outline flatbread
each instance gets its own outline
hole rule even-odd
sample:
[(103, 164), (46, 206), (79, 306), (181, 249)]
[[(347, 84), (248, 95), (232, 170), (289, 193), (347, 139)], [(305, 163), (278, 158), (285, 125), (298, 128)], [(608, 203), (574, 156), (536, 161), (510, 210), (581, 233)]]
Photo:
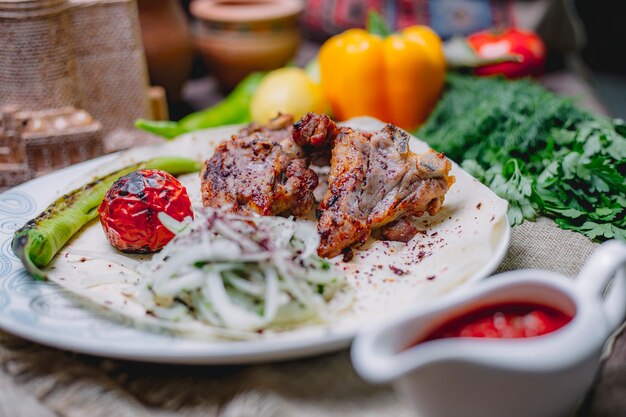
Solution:
[[(301, 334), (313, 334), (317, 332), (350, 331), (430, 301), (457, 288), (465, 282), (481, 278), (490, 272), (488, 264), (501, 255), (508, 242), (508, 225), (506, 221), (507, 202), (500, 198), (454, 163), (451, 173), (456, 177), (456, 182), (446, 195), (442, 210), (435, 216), (426, 215), (416, 221), (420, 232), (408, 243), (382, 241), (371, 239), (361, 248), (356, 251), (352, 261), (345, 263), (338, 257), (332, 260), (346, 275), (349, 289), (331, 301), (333, 316), (326, 324), (307, 325), (300, 328), (264, 332), (253, 337), (297, 337)], [(189, 336), (213, 339), (233, 339), (250, 337), (244, 333), (216, 328), (199, 322), (181, 324), (162, 320), (152, 316), (132, 297), (142, 278), (132, 270), (134, 265), (149, 259), (149, 255), (126, 255), (110, 246), (99, 224), (96, 220), (87, 226), (64, 247), (47, 268), (49, 279), (90, 301), (131, 319), (139, 326), (156, 326)], [(97, 176), (128, 164), (158, 156), (182, 156), (205, 160), (211, 156), (215, 147), (223, 140), (236, 133), (240, 125), (197, 132), (160, 145), (133, 149), (120, 155), (118, 159), (93, 173)], [(186, 187), (195, 207), (201, 207), (200, 181), (198, 173), (179, 177)], [(372, 118), (357, 118), (344, 123), (355, 128), (370, 131), (379, 130), (384, 124)], [(413, 138), (409, 145), (414, 152), (422, 153), (430, 149), (426, 143)]]

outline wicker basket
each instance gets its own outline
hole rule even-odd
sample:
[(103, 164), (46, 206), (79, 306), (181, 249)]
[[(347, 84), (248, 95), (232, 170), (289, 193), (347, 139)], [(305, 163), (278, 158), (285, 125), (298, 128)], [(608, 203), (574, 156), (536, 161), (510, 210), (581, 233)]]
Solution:
[(0, 106), (15, 105), (24, 110), (38, 110), (72, 106), (86, 110), (102, 123), (105, 133), (121, 128), (132, 128), (134, 119), (141, 117), (152, 118), (147, 70), (142, 44), (135, 0), (0, 0)]
[(70, 0), (76, 68), (80, 99), (79, 107), (85, 109), (101, 122), (105, 133), (121, 128), (132, 128), (135, 119), (143, 117), (152, 118), (148, 74), (141, 37), (137, 8), (135, 0)]
[(72, 36), (68, 3), (64, 0), (0, 0), (0, 106), (14, 105), (27, 109), (39, 109), (52, 108), (70, 105), (79, 105), (78, 89), (72, 43), (68, 41)]
[[(99, 156), (112, 147), (103, 145), (103, 138), (110, 133), (132, 128), (135, 118), (153, 118), (153, 108), (160, 108), (162, 114), (168, 114), (163, 109), (164, 96), (160, 95), (155, 103), (151, 103), (147, 69), (144, 55), (135, 0), (0, 0), (0, 188), (18, 184), (25, 180), (49, 171)], [(65, 125), (61, 130), (54, 126), (55, 121), (75, 119), (76, 115), (88, 115), (89, 123)], [(40, 129), (46, 123), (48, 128)]]

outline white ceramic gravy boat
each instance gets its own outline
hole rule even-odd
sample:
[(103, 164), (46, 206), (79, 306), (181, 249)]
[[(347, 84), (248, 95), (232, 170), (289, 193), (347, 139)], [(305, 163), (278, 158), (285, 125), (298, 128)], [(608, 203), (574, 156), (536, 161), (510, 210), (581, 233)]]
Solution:
[[(417, 415), (422, 417), (550, 417), (566, 415), (575, 409), (589, 388), (598, 369), (603, 348), (626, 314), (626, 243), (611, 241), (600, 246), (575, 280), (556, 273), (539, 270), (522, 270), (502, 273), (457, 294), (452, 295), (360, 334), (352, 346), (352, 359), (355, 369), (366, 380), (376, 383), (393, 382), (397, 390), (415, 405)], [(574, 317), (565, 327), (547, 335), (520, 339), (450, 338), (429, 341), (411, 345), (451, 319), (480, 307), (515, 302), (528, 302), (553, 307)]]

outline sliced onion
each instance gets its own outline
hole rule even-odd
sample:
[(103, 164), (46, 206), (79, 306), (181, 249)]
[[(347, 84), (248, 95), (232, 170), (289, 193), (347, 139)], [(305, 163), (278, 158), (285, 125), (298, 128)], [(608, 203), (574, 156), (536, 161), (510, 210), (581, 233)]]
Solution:
[(274, 268), (268, 267), (265, 269), (266, 275), (266, 289), (264, 311), (264, 318), (266, 323), (269, 323), (274, 320), (278, 310), (279, 298), (279, 290), (278, 277), (276, 272)]
[(261, 250), (261, 247), (256, 243), (247, 237), (225, 224), (221, 221), (215, 221), (214, 227), (216, 231), (226, 238), (238, 243), (240, 245), (245, 249), (249, 251), (256, 251)]
[[(276, 217), (245, 217), (227, 214), (211, 209), (197, 211), (194, 226), (184, 229), (182, 223), (163, 216), (162, 222), (180, 233), (140, 271), (145, 275), (146, 288), (137, 298), (160, 317), (192, 323), (196, 321), (239, 331), (256, 331), (275, 324), (287, 324), (315, 318), (322, 320), (328, 317), (326, 300), (318, 291), (318, 285), (325, 285), (324, 296), (330, 299), (345, 280), (335, 269), (324, 270), (316, 252), (319, 239), (314, 224)], [(171, 314), (162, 314), (168, 307), (177, 309)], [(263, 314), (257, 311), (263, 305)]]
[(201, 318), (210, 323), (214, 325), (222, 325), (223, 321), (219, 317), (207, 304), (205, 297), (200, 297), (196, 296), (194, 300), (194, 306), (198, 312)]
[(229, 298), (220, 275), (216, 273), (210, 273), (207, 278), (208, 287), (210, 300), (217, 314), (227, 327), (240, 330), (252, 330), (260, 328), (263, 324), (263, 319), (256, 314), (234, 305)]
[(157, 217), (163, 226), (171, 232), (176, 235), (182, 233), (193, 222), (193, 218), (189, 216), (185, 217), (182, 221), (178, 221), (166, 213), (162, 211), (157, 213)]
[(253, 282), (249, 280), (244, 279), (229, 271), (222, 272), (222, 274), (232, 286), (244, 293), (257, 297), (263, 296), (264, 292), (263, 286)]
[(185, 290), (190, 290), (198, 287), (203, 284), (205, 276), (203, 272), (198, 269), (187, 274), (171, 279), (158, 281), (153, 287), (153, 291), (160, 296), (173, 296)]

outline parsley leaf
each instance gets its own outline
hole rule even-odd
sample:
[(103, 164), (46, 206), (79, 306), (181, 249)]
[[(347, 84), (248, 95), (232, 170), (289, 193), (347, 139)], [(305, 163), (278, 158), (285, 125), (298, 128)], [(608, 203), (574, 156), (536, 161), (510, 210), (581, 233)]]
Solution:
[(593, 240), (616, 239), (626, 240), (626, 124), (620, 120), (611, 120), (595, 116), (577, 108), (571, 100), (554, 95), (530, 80), (511, 81), (490, 77), (483, 78), (452, 74), (448, 76), (447, 91), (418, 135), (453, 159), (462, 162), (462, 167), (493, 190), (499, 196), (509, 201), (508, 217), (512, 225), (533, 219), (540, 214), (553, 217), (560, 227), (579, 232)]

